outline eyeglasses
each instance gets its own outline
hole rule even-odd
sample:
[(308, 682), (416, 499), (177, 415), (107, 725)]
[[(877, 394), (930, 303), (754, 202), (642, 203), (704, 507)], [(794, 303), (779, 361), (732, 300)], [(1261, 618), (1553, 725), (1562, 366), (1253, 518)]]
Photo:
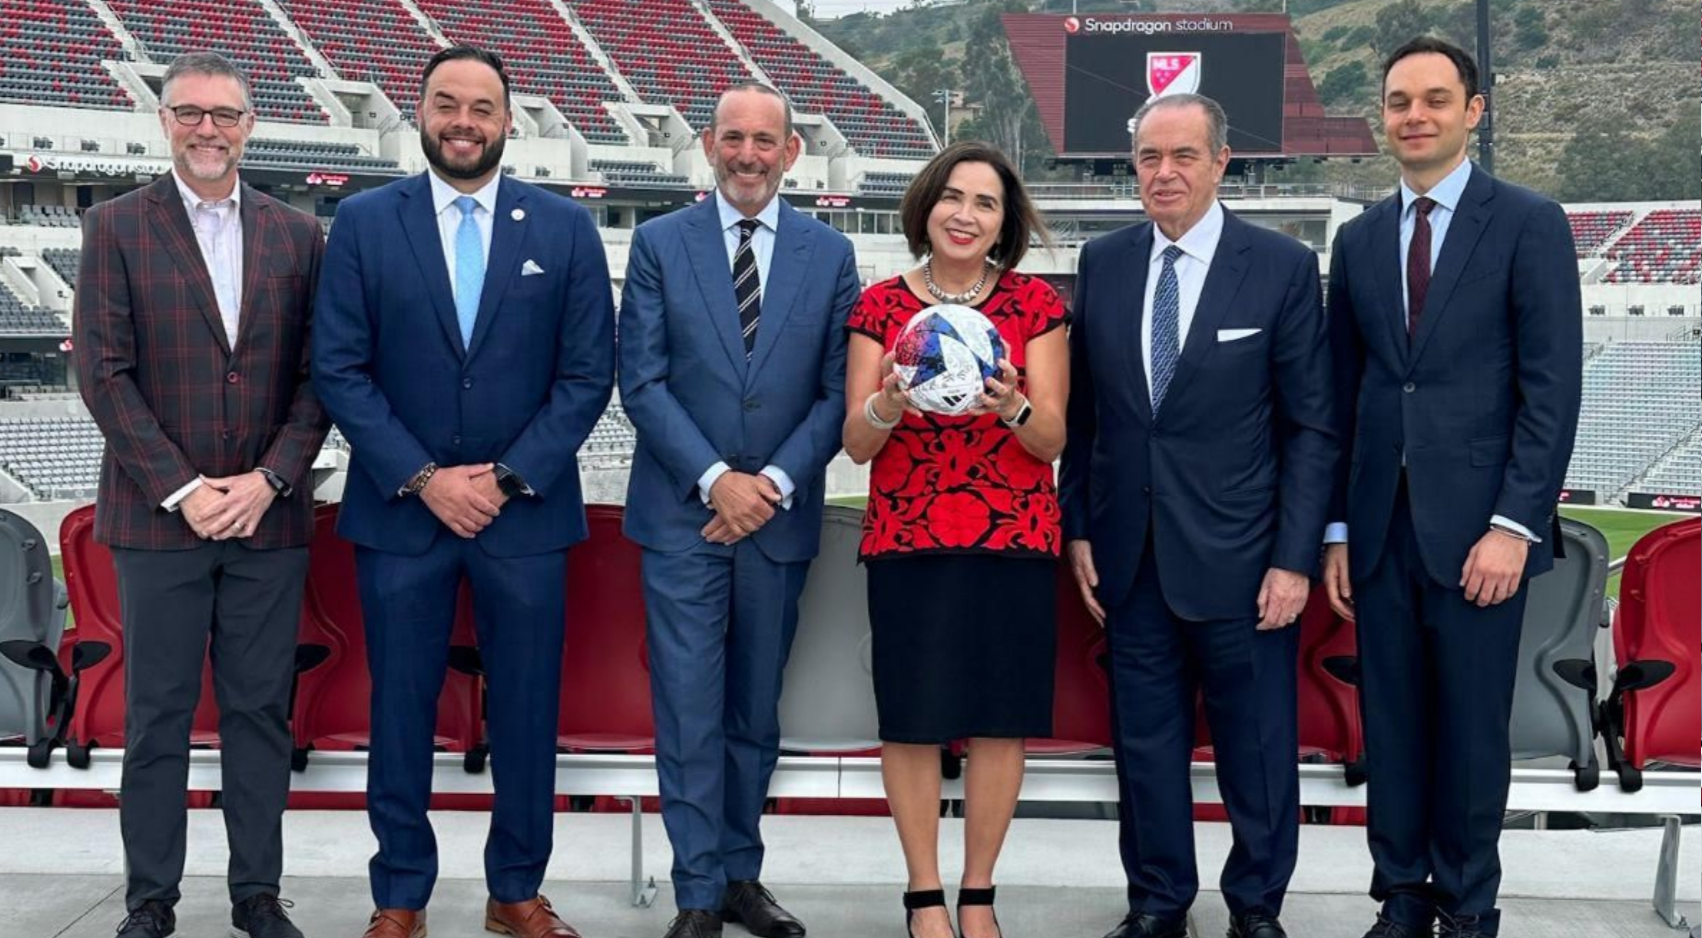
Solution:
[(191, 127), (199, 126), (205, 117), (210, 115), (215, 126), (223, 128), (236, 127), (246, 113), (244, 109), (222, 108), (205, 109), (191, 104), (167, 108), (179, 124)]

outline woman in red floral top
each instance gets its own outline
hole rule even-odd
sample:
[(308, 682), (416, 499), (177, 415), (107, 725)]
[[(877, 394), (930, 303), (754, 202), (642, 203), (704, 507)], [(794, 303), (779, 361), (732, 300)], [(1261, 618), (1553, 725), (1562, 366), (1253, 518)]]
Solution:
[[(937, 860), (941, 745), (967, 738), (965, 863), (958, 895), (958, 923), (964, 938), (992, 938), (1001, 934), (993, 910), (993, 871), (1022, 783), (1025, 738), (1050, 736), (1055, 652), (1054, 583), (1061, 534), (1052, 463), (1063, 448), (1068, 369), (1064, 308), (1049, 285), (1013, 270), (1043, 225), (1009, 161), (994, 147), (974, 142), (949, 146), (918, 174), (903, 199), (900, 212), (910, 249), (922, 266), (868, 288), (851, 315), (844, 446), (855, 462), (874, 461), (860, 557), (866, 561), (883, 778), (908, 867), (906, 922), (914, 938), (952, 938)], [(939, 302), (976, 307), (995, 325), (1008, 351), (975, 408), (961, 417), (924, 414), (911, 406), (899, 384), (890, 350), (908, 320)]]

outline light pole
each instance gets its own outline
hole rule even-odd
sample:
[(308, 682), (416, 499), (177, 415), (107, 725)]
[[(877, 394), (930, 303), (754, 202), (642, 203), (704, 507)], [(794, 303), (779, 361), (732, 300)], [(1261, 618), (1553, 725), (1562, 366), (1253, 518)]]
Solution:
[(949, 147), (950, 143), (950, 117), (952, 97), (952, 91), (949, 87), (936, 90), (933, 95), (934, 99), (942, 103), (944, 114), (942, 124), (942, 131), (943, 145)]
[(1495, 150), (1494, 137), (1494, 89), (1495, 79), (1492, 51), (1492, 39), (1489, 0), (1477, 0), (1477, 57), (1481, 75), (1480, 88), (1485, 104), (1478, 130), (1479, 136), (1479, 163), (1485, 173), (1493, 175)]

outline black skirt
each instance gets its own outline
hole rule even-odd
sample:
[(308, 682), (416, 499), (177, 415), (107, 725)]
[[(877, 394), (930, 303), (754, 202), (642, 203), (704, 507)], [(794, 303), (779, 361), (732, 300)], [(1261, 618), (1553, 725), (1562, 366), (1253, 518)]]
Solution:
[(928, 745), (973, 737), (1042, 738), (1051, 736), (1056, 639), (1055, 610), (1056, 560), (1031, 556), (1005, 557), (989, 554), (924, 554), (870, 559), (866, 564), (872, 639), (872, 667), (882, 741)]

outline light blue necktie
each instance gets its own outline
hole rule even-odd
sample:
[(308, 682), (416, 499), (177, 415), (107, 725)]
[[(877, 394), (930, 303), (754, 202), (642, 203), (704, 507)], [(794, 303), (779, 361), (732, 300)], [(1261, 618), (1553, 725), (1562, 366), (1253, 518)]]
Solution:
[(1163, 267), (1155, 290), (1152, 313), (1151, 392), (1152, 411), (1156, 418), (1179, 359), (1179, 283), (1174, 264), (1183, 252), (1174, 243), (1163, 251)]
[(469, 348), (480, 304), (486, 265), (481, 235), (473, 215), (478, 203), (471, 196), (463, 195), (456, 198), (453, 204), (461, 211), (462, 217), (456, 233), (455, 247), (456, 267), (455, 300), (458, 321), (464, 348)]

